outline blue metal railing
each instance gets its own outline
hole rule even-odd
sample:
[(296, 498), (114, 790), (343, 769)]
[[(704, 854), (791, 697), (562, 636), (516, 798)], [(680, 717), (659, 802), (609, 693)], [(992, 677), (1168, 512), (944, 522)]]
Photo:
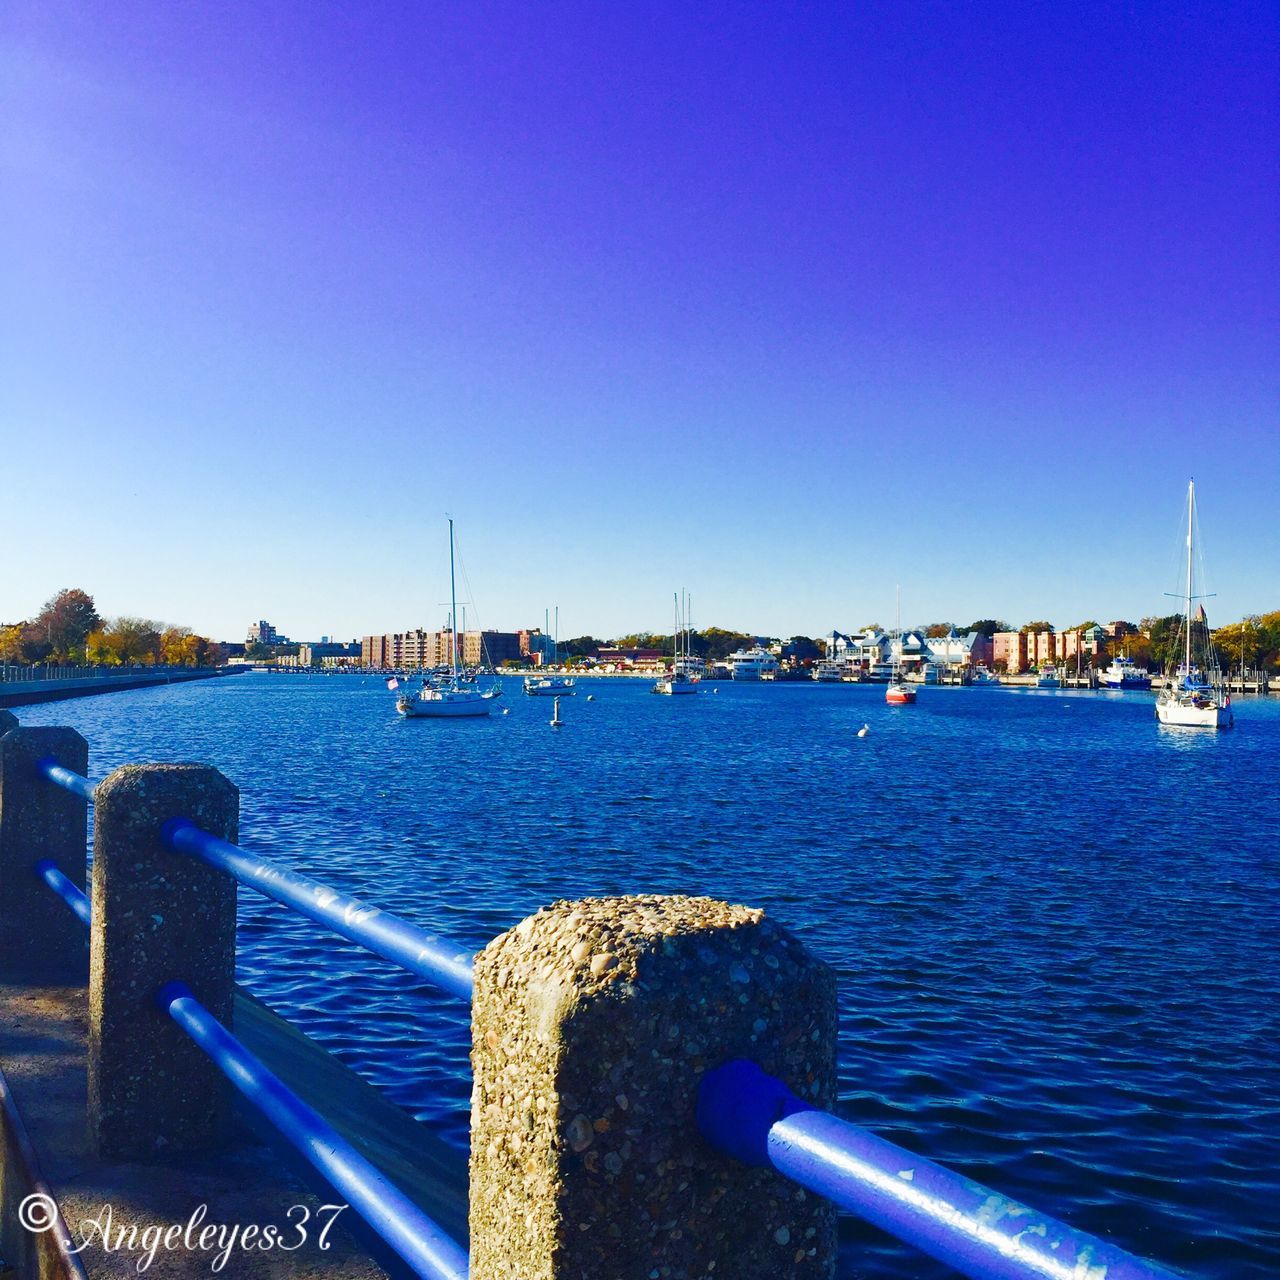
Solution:
[(96, 785), (81, 775), (58, 764), (51, 756), (38, 761), (37, 768), (41, 774), (50, 781), (89, 802), (93, 802)]
[(33, 869), (40, 879), (60, 897), (86, 928), (91, 926), (91, 905), (89, 897), (70, 880), (56, 865), (52, 860), (45, 859), (36, 863)]
[(187, 819), (177, 818), (164, 823), (161, 834), (166, 845), (174, 851), (193, 855), (244, 884), (415, 974), (470, 1002), (474, 983), (471, 955), (457, 944), (428, 933), (398, 917), (301, 874), (275, 864), (198, 828)]
[(1177, 1280), (1177, 1275), (984, 1187), (799, 1099), (786, 1085), (751, 1062), (738, 1059), (706, 1073), (700, 1085), (697, 1107), (698, 1129), (715, 1149), (754, 1166), (769, 1167), (976, 1280), (1078, 1280), (1083, 1276), (1120, 1280)]
[(155, 1002), (197, 1044), (242, 1095), (295, 1147), (415, 1273), (426, 1280), (466, 1280), (470, 1268), (466, 1252), (341, 1136), (318, 1113), (294, 1094), (231, 1034), (194, 996), (185, 983), (170, 982), (157, 993)]
[[(1107, 1280), (1179, 1280), (1177, 1274), (1066, 1225), (804, 1102), (755, 1063), (736, 1060), (706, 1073), (700, 1085), (697, 1107), (698, 1130), (714, 1149), (749, 1164), (772, 1169), (976, 1280), (1078, 1280), (1082, 1276), (1105, 1276)], [(171, 983), (156, 996), (162, 1007), (219, 1066), (235, 1086), (274, 1123), (408, 1264), (430, 1280), (460, 1280), (468, 1274), (465, 1253), (260, 1063), (179, 983)], [(186, 818), (166, 822), (160, 834), (169, 849), (192, 856), (469, 1002), (474, 983), (471, 959), (462, 949), (407, 922), (201, 830)], [(90, 900), (47, 860), (35, 869), (87, 926)], [(47, 779), (91, 802), (95, 788), (87, 779), (47, 759), (38, 766)]]
[[(470, 1001), (474, 985), (471, 956), (462, 945), (423, 930), (393, 914), (250, 852), (200, 829), (188, 819), (174, 818), (164, 824), (160, 835), (172, 851), (193, 855), (244, 884), (460, 998)], [(97, 787), (84, 777), (46, 757), (36, 767), (47, 780), (91, 802)]]

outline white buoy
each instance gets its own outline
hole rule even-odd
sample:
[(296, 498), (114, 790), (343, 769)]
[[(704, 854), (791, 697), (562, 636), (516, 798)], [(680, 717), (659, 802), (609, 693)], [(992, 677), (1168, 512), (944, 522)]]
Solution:
[(504, 716), (510, 714), (510, 708), (504, 708), (502, 712)]
[(555, 697), (553, 701), (553, 716), (549, 723), (551, 727), (557, 728), (562, 727), (563, 723), (559, 716), (560, 697)]
[(595, 699), (594, 695), (588, 695), (587, 700), (589, 702), (593, 702)]
[(865, 722), (857, 733), (857, 737), (862, 738), (867, 736), (869, 732), (869, 727)]

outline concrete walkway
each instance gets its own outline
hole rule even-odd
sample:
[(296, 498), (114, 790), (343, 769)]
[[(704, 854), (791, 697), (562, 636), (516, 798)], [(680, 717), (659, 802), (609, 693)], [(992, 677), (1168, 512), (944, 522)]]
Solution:
[[(101, 1161), (89, 1151), (87, 1140), (87, 1000), (83, 987), (33, 986), (0, 983), (0, 1065), (73, 1240), (92, 1239), (78, 1256), (89, 1278), (136, 1276), (147, 1249), (141, 1238), (146, 1227), (173, 1228), (142, 1273), (158, 1279), (212, 1275), (289, 1280), (321, 1276), (335, 1280), (369, 1280), (399, 1271), (393, 1259), (385, 1272), (369, 1257), (367, 1232), (348, 1209), (335, 1215), (320, 1208), (337, 1197), (313, 1195), (277, 1152), (243, 1128), (244, 1142), (235, 1150), (147, 1165)], [(458, 1238), (465, 1236), (466, 1206), (465, 1156), (452, 1150), (295, 1029), (248, 996), (237, 996), (236, 1032), (254, 1052), (352, 1140), (395, 1182)], [(13, 1224), (19, 1182), (5, 1172), (0, 1208), (7, 1223)], [(236, 1226), (240, 1229), (221, 1269), (213, 1267)], [(263, 1248), (267, 1226), (275, 1226), (281, 1247)], [(251, 1224), (259, 1229), (248, 1248), (243, 1247), (243, 1232)], [(74, 1277), (74, 1271), (42, 1268), (39, 1275)], [(132, 1249), (119, 1244), (132, 1227), (137, 1238)], [(103, 1248), (102, 1229), (109, 1224), (112, 1248)], [(321, 1230), (332, 1216), (335, 1222), (320, 1244)], [(365, 1240), (362, 1246), (347, 1228), (350, 1223)]]

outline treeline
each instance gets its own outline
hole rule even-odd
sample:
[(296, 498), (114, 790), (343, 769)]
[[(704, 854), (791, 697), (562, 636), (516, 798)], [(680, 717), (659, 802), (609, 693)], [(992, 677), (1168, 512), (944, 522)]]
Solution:
[(79, 589), (63, 589), (50, 599), (35, 618), (14, 624), (0, 625), (0, 662), (23, 664), (51, 663), (73, 665), (128, 666), (138, 665), (211, 666), (225, 662), (225, 651), (217, 642), (194, 633), (190, 627), (169, 625), (143, 618), (123, 616), (105, 619), (98, 614), (93, 597)]

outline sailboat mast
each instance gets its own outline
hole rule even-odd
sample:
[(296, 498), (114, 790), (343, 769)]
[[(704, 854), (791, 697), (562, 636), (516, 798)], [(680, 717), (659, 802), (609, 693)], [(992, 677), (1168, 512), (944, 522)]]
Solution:
[(454, 558), (454, 545), (453, 522), (449, 517), (450, 563), (451, 589), (451, 672), (456, 677), (458, 664), (456, 584)]
[(1189, 481), (1187, 550), (1186, 607), (1185, 669), (1188, 681), (1191, 674), (1191, 640), (1192, 618), (1191, 614), (1194, 512), (1194, 480)]

